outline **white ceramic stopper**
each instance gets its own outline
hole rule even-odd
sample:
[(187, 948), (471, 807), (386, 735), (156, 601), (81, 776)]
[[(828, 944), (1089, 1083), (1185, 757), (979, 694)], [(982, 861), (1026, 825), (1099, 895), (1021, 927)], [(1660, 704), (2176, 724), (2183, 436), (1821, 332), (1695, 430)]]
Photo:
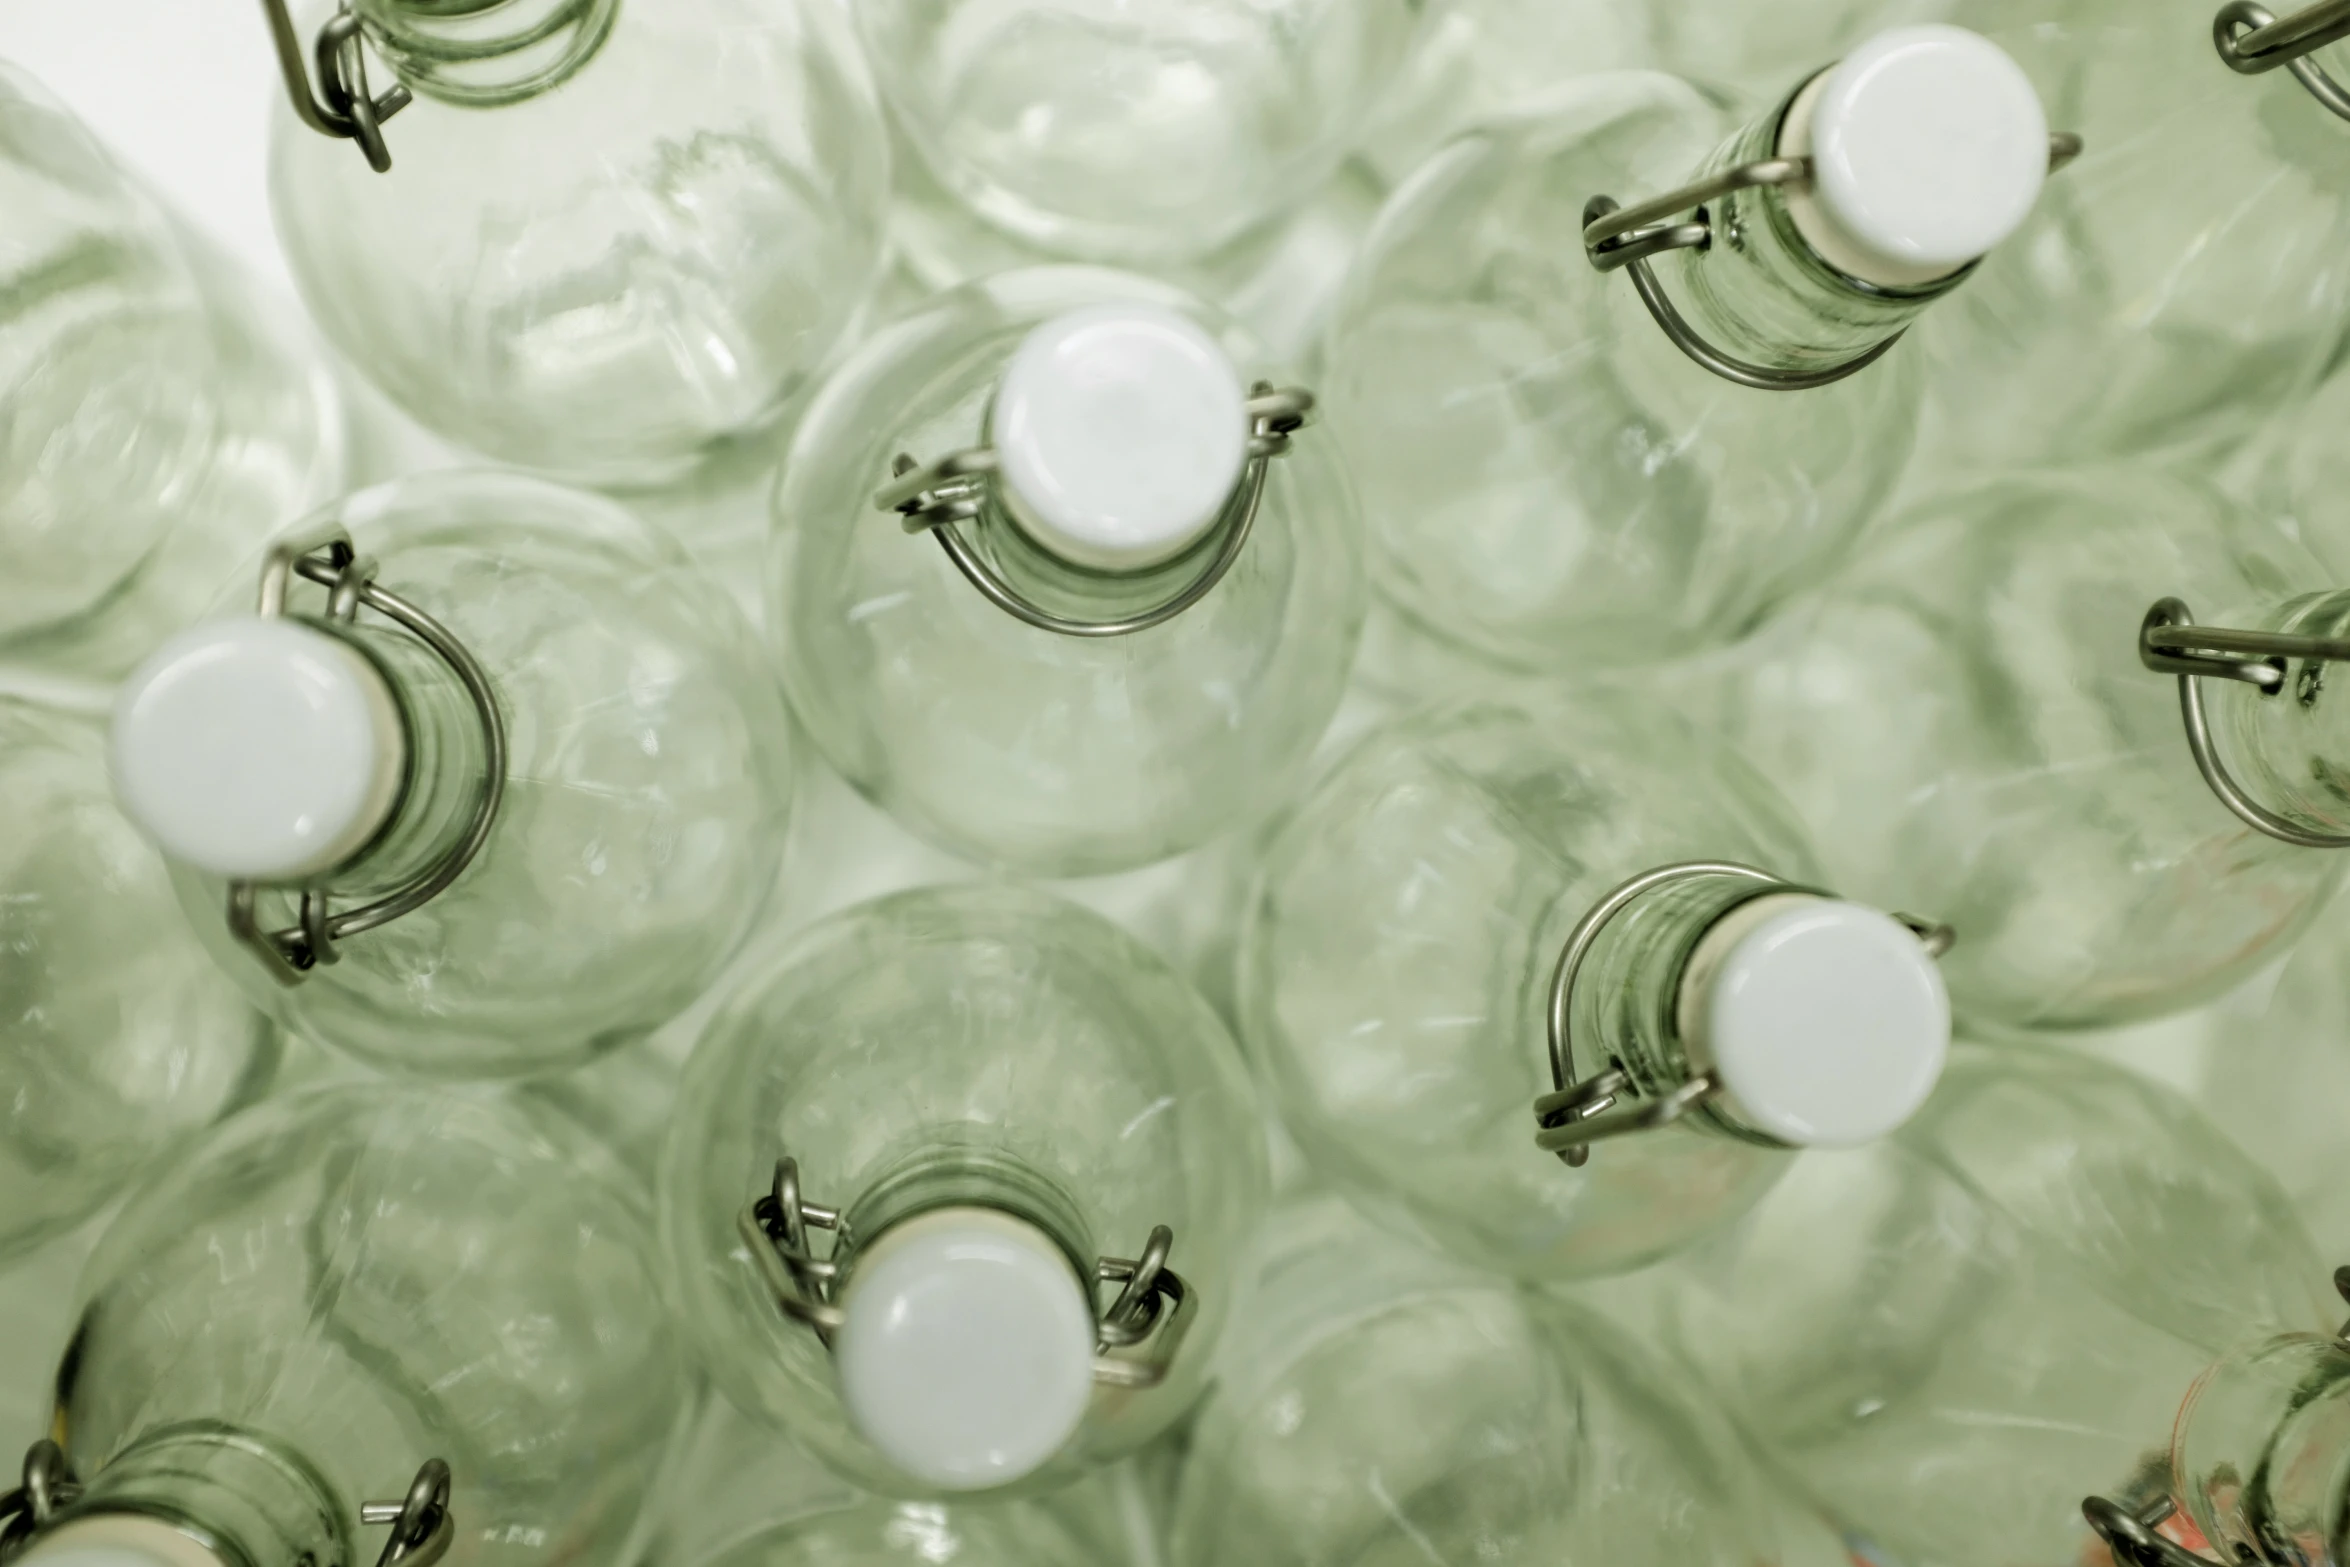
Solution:
[(1198, 324), (1164, 307), (1129, 304), (1082, 309), (1036, 326), (1015, 352), (999, 383), (989, 429), (1011, 515), (1040, 546), (1074, 563), (1111, 570), (1144, 568), (1180, 553), (1214, 523), (1242, 477), (1249, 431), (1246, 398), (1238, 373), (1221, 346)]
[(1800, 894), (1756, 898), (1716, 923), (1690, 957), (1680, 1001), (1684, 1042), (1696, 1067), (1715, 1071), (1723, 1085), (1724, 1108), (1749, 1126), (1794, 1145), (1851, 1147), (1884, 1136), (1903, 1124), (1928, 1098), (1944, 1066), (1950, 1038), (1950, 1006), (1938, 966), (1912, 931), (1886, 914), (1858, 904)]
[(2043, 107), (2025, 73), (2002, 49), (1978, 34), (1947, 25), (1925, 25), (1880, 33), (1807, 85), (1790, 107), (1780, 139), (1780, 153), (1813, 158), (1813, 187), (1789, 194), (1789, 209), (1798, 229), (1828, 263), (1861, 280), (1895, 288), (1931, 282), (1978, 258), (2014, 232), (2027, 217), (2046, 177), (2050, 137)]
[(889, 1229), (855, 1263), (840, 1303), (846, 1319), (833, 1342), (842, 1403), (855, 1428), (889, 1461), (921, 1482), (953, 1490), (977, 1490), (1016, 1481), (1055, 1455), (1077, 1429), (1091, 1400), (1095, 1323), (1091, 1300), (1065, 1255), (1035, 1227), (991, 1209), (954, 1208), (921, 1215)]
[(223, 1567), (222, 1560), (195, 1538), (161, 1520), (137, 1514), (98, 1514), (57, 1527), (38, 1536), (17, 1561), (16, 1567), (158, 1567)]
[(113, 722), (112, 765), (116, 794), (124, 812), (171, 857), (221, 877), (283, 883), (323, 872), (345, 861), (379, 831), (397, 799), (405, 763), (405, 740), (396, 702), (383, 676), (361, 652), (335, 636), (292, 620), (249, 618), (206, 623), (170, 639), (134, 672), (118, 694)]

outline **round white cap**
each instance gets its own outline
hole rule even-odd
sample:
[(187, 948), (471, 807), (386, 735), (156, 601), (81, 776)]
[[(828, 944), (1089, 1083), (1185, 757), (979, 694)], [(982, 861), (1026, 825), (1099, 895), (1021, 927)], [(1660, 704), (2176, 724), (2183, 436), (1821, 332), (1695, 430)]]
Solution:
[(1865, 1143), (1894, 1131), (1923, 1104), (1938, 1080), (1949, 1048), (1950, 1003), (1937, 965), (1913, 931), (1882, 912), (1857, 904), (1807, 895), (1757, 899), (1719, 924), (1720, 951), (1693, 955), (1687, 973), (1704, 991), (1693, 999), (1694, 1032), (1685, 1042), (1693, 1059), (1711, 1068), (1722, 1082), (1726, 1109), (1747, 1125), (1791, 1144), (1837, 1148)]
[(1011, 514), (1040, 546), (1074, 563), (1106, 569), (1139, 569), (1177, 555), (1216, 522), (1244, 470), (1249, 427), (1245, 391), (1229, 356), (1200, 325), (1166, 308), (1129, 304), (1083, 308), (1036, 326), (1015, 352), (998, 386), (989, 428)]
[(2029, 214), (2047, 174), (2050, 136), (2043, 106), (2024, 71), (1998, 46), (1978, 34), (1944, 24), (1894, 29), (1870, 39), (1809, 85), (1791, 107), (1781, 137), (1782, 153), (1808, 153), (1815, 167), (1811, 191), (1788, 200), (1798, 228), (1828, 262), (1855, 277), (1888, 286), (1913, 286), (1944, 276), (1983, 255), (2015, 231)]
[(385, 680), (363, 653), (333, 635), (292, 620), (247, 618), (206, 623), (170, 639), (134, 672), (118, 694), (113, 723), (111, 770), (123, 812), (171, 857), (221, 877), (291, 882), (332, 868), (350, 857), (378, 831), (396, 802), (405, 763), (405, 740), (397, 706)]
[(38, 1535), (17, 1562), (23, 1567), (37, 1562), (43, 1567), (222, 1567), (222, 1560), (192, 1536), (159, 1519), (132, 1513), (99, 1513), (67, 1523)]
[(842, 1401), (853, 1426), (889, 1461), (919, 1481), (950, 1490), (977, 1490), (1016, 1481), (1058, 1453), (1081, 1423), (1092, 1397), (1095, 1329), (1093, 1304), (1065, 1255), (1037, 1228), (991, 1209), (955, 1208), (926, 1213), (889, 1229), (854, 1264), (840, 1303), (845, 1319), (833, 1342)]

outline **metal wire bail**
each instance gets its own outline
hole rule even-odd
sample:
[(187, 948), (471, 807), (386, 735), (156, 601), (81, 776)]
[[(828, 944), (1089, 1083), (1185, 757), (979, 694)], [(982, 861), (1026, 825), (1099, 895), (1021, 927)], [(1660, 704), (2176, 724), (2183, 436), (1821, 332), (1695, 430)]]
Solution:
[(391, 1533), (376, 1567), (434, 1567), (447, 1553), (454, 1539), (454, 1519), (449, 1507), (452, 1485), (451, 1471), (443, 1459), (431, 1458), (419, 1468), (405, 1497), (399, 1502), (364, 1502), (360, 1509), (361, 1523), (368, 1526), (391, 1525)]
[[(840, 1210), (810, 1203), (800, 1195), (797, 1161), (789, 1156), (778, 1159), (769, 1192), (748, 1202), (738, 1213), (737, 1230), (780, 1309), (815, 1331), (828, 1350), (845, 1317), (835, 1300), (853, 1243)], [(1172, 1229), (1154, 1226), (1138, 1259), (1099, 1257), (1095, 1263), (1096, 1339), (1092, 1377), (1095, 1385), (1135, 1391), (1163, 1383), (1196, 1315), (1194, 1294), (1180, 1275), (1166, 1265), (1173, 1243)], [(836, 1238), (829, 1255), (817, 1258), (807, 1240), (810, 1228), (833, 1232)], [(1112, 1284), (1120, 1287), (1107, 1308), (1099, 1306), (1099, 1291)]]
[[(1614, 1063), (1588, 1077), (1577, 1077), (1572, 1036), (1572, 1003), (1576, 981), (1585, 959), (1608, 924), (1635, 900), (1658, 888), (1701, 877), (1731, 876), (1781, 888), (1793, 885), (1772, 874), (1734, 861), (1687, 861), (1650, 869), (1623, 882), (1587, 910), (1570, 932), (1554, 968), (1548, 996), (1548, 1041), (1554, 1089), (1534, 1100), (1538, 1145), (1572, 1168), (1585, 1165), (1593, 1142), (1668, 1125), (1721, 1092), (1721, 1082), (1710, 1072), (1701, 1073), (1664, 1094), (1615, 1109), (1618, 1101), (1633, 1087), (1629, 1074)], [(1938, 958), (1955, 943), (1951, 927), (1902, 913), (1894, 916), (1920, 939), (1929, 956)]]
[(2350, 0), (2323, 0), (2280, 19), (2253, 0), (2232, 0), (2214, 16), (2213, 41), (2222, 61), (2239, 74), (2258, 75), (2282, 66), (2290, 71), (2313, 97), (2336, 116), (2350, 120), (2350, 94), (2312, 57), (2316, 50), (2350, 36)]
[(81, 1489), (61, 1449), (55, 1442), (45, 1439), (32, 1443), (23, 1461), (19, 1486), (0, 1496), (0, 1561), (14, 1555), (47, 1525), (58, 1508), (76, 1499)]
[(259, 884), (245, 879), (229, 882), (226, 899), (228, 929), (282, 985), (299, 985), (314, 966), (339, 961), (338, 942), (408, 914), (448, 888), (469, 866), (489, 837), (502, 801), (507, 753), (502, 718), (487, 672), (457, 638), (426, 612), (375, 584), (376, 562), (358, 555), (347, 530), (333, 523), (313, 533), (286, 538), (270, 548), (262, 570), (256, 613), (263, 618), (283, 618), (292, 581), (296, 577), (328, 588), (327, 618), (349, 625), (362, 606), (382, 614), (430, 648), (453, 671), (473, 702), (482, 730), (486, 781), (465, 832), (445, 855), (373, 902), (335, 914), (330, 907), (331, 889), (322, 885), (301, 888), (298, 923), (272, 932), (261, 928), (257, 906)]
[(299, 38), (284, 0), (261, 0), (286, 89), (301, 122), (323, 136), (354, 140), (376, 173), (388, 172), (393, 163), (380, 126), (414, 101), (409, 88), (397, 83), (378, 96), (370, 93), (360, 22), (347, 3), (341, 6), (322, 28), (312, 47), (320, 89), (312, 91)]
[(1301, 388), (1278, 389), (1261, 380), (1253, 386), (1246, 408), (1251, 425), (1246, 468), (1215, 527), (1223, 529), (1223, 545), (1198, 575), (1164, 601), (1134, 614), (1104, 621), (1064, 617), (1042, 607), (1006, 580), (958, 527), (980, 516), (999, 464), (991, 446), (969, 447), (924, 466), (902, 452), (892, 462), (892, 480), (874, 494), (875, 509), (899, 513), (908, 534), (929, 530), (964, 577), (997, 607), (1038, 629), (1076, 637), (1119, 637), (1161, 625), (1205, 598), (1238, 559), (1259, 510), (1271, 460), (1287, 452), (1292, 435), (1306, 424), (1316, 399)]
[(2183, 726), (2197, 768), (2212, 791), (2240, 820), (2267, 835), (2296, 846), (2325, 849), (2350, 848), (2350, 836), (2306, 830), (2257, 802), (2232, 778), (2219, 754), (2201, 698), (2199, 679), (2222, 678), (2252, 685), (2269, 697), (2284, 689), (2288, 658), (2330, 663), (2350, 660), (2350, 641), (2196, 626), (2185, 602), (2170, 596), (2152, 605), (2142, 623), (2139, 638), (2139, 660), (2152, 671), (2177, 675)]
[[(1904, 334), (1900, 331), (1850, 358), (1814, 371), (1789, 371), (1758, 365), (1723, 352), (1705, 339), (1678, 310), (1648, 264), (1653, 257), (1675, 249), (1710, 249), (1713, 228), (1706, 204), (1741, 190), (1770, 186), (1805, 187), (1811, 182), (1813, 165), (1808, 157), (1779, 157), (1740, 165), (1656, 198), (1625, 208), (1609, 195), (1594, 195), (1584, 207), (1582, 237), (1588, 260), (1599, 271), (1627, 270), (1643, 305), (1670, 341), (1692, 360), (1723, 379), (1760, 391), (1812, 390), (1845, 379), (1881, 359)], [(2051, 173), (2078, 156), (2083, 144), (2078, 134), (2051, 134), (2049, 165)]]
[(2082, 1502), (2081, 1512), (2090, 1526), (2107, 1544), (2117, 1567), (2217, 1567), (2211, 1560), (2188, 1550), (2156, 1532), (2159, 1525), (2175, 1514), (2176, 1506), (2169, 1494), (2159, 1495), (2135, 1512), (2108, 1498), (2093, 1495)]

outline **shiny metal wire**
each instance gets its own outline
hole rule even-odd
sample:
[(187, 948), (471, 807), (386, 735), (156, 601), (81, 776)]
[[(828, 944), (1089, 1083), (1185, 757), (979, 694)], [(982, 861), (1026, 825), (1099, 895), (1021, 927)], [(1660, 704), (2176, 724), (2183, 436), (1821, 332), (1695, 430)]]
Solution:
[(2313, 59), (2314, 51), (2350, 36), (2350, 0), (2324, 0), (2281, 18), (2253, 0), (2232, 0), (2215, 15), (2213, 29), (2214, 46), (2224, 63), (2239, 74), (2256, 75), (2284, 66), (2320, 104), (2338, 117), (2350, 120), (2350, 93)]
[(396, 83), (378, 96), (370, 91), (360, 22), (346, 3), (323, 26), (311, 49), (319, 87), (313, 91), (300, 40), (285, 0), (260, 0), (285, 88), (299, 118), (312, 130), (327, 137), (354, 140), (376, 173), (389, 172), (393, 162), (381, 126), (414, 100), (408, 87)]
[(2177, 676), (2183, 725), (2195, 765), (2214, 794), (2239, 820), (2269, 836), (2296, 846), (2320, 849), (2350, 848), (2350, 836), (2305, 829), (2259, 803), (2232, 777), (2219, 753), (2202, 699), (2199, 680), (2215, 677), (2252, 685), (2271, 697), (2282, 690), (2286, 677), (2286, 660), (2294, 658), (2324, 662), (2350, 661), (2350, 641), (2197, 626), (2183, 600), (2169, 596), (2152, 605), (2140, 626), (2139, 657), (2146, 669)]

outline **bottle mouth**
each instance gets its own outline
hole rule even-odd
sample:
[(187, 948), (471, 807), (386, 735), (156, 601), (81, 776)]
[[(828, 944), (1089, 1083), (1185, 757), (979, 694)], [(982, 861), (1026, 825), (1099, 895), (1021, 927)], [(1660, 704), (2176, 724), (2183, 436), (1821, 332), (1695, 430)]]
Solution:
[(617, 19), (619, 0), (354, 0), (369, 41), (385, 56), (405, 86), (443, 102), (476, 107), (496, 106), (535, 96), (564, 82), (599, 51)]

